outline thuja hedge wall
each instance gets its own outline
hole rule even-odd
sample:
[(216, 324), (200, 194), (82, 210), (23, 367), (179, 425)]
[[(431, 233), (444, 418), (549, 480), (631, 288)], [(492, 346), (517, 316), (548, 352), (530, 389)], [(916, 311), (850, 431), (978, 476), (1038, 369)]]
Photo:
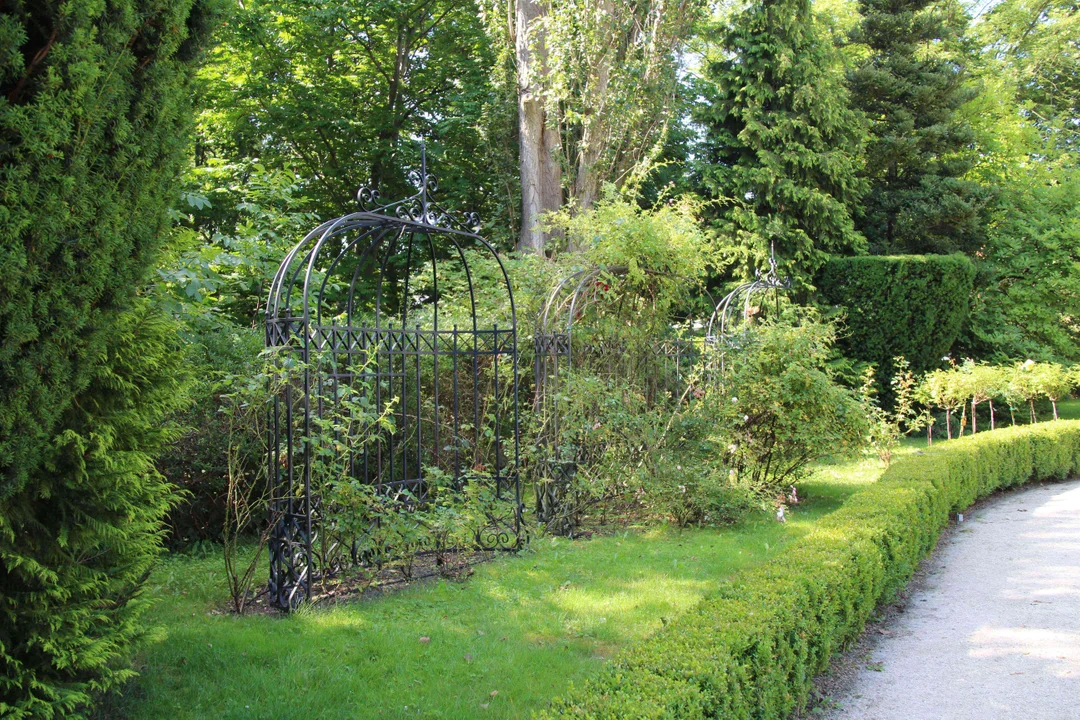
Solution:
[(813, 677), (824, 669), (832, 653), (859, 633), (877, 604), (892, 597), (910, 578), (919, 561), (932, 550), (951, 513), (992, 492), (1028, 482), (1063, 478), (1080, 471), (1080, 422), (1064, 421), (989, 432), (941, 445), (931, 451), (898, 459), (872, 487), (860, 492), (777, 559), (738, 576), (697, 607), (649, 639), (621, 654), (598, 676), (554, 703), (542, 718), (688, 718), (763, 719), (784, 718), (807, 701)]
[(823, 301), (846, 310), (846, 331), (839, 342), (846, 356), (877, 364), (885, 377), (889, 376), (893, 357), (904, 356), (917, 373), (940, 367), (942, 357), (949, 352), (968, 315), (975, 272), (974, 264), (962, 254), (950, 255), (876, 256), (833, 258), (822, 269), (815, 281)]

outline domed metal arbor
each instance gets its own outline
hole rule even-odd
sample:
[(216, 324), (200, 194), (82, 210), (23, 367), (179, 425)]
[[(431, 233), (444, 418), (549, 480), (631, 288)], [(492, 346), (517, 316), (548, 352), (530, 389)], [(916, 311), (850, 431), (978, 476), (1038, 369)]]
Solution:
[(706, 341), (716, 349), (715, 359), (719, 364), (719, 370), (724, 371), (728, 349), (737, 349), (748, 331), (752, 320), (762, 312), (762, 307), (753, 304), (754, 297), (772, 289), (779, 311), (779, 291), (791, 289), (791, 277), (779, 277), (774, 247), (770, 245), (769, 266), (765, 273), (758, 269), (755, 273), (755, 279), (740, 285), (725, 296), (716, 306), (709, 320), (706, 330)]
[[(273, 350), (277, 378), (271, 410), (268, 467), (271, 486), (270, 602), (286, 610), (311, 597), (313, 581), (351, 566), (371, 563), (366, 537), (377, 528), (380, 519), (354, 521), (347, 507), (330, 507), (329, 488), (346, 489), (354, 500), (407, 511), (424, 506), (435, 482), (459, 492), (470, 483), (483, 485), (488, 501), (474, 532), (475, 546), (485, 549), (517, 548), (523, 533), (519, 459), (518, 356), (516, 318), (510, 281), (495, 249), (475, 232), (478, 220), (474, 213), (458, 218), (432, 201), (438, 185), (422, 154), (420, 170), (409, 174), (417, 193), (403, 200), (381, 205), (378, 191), (363, 188), (357, 193), (361, 210), (323, 223), (306, 235), (284, 259), (271, 285), (266, 313), (266, 346)], [(509, 316), (488, 326), (478, 318), (476, 277), (470, 266), (485, 257), (497, 267), (499, 291), (506, 293)], [(456, 278), (456, 293), (439, 288), (443, 277)]]
[(769, 269), (757, 272), (755, 279), (738, 286), (717, 303), (708, 298), (712, 312), (707, 323), (686, 319), (678, 332), (662, 333), (631, 349), (618, 342), (583, 331), (596, 320), (590, 315), (603, 306), (610, 289), (628, 274), (625, 267), (587, 267), (569, 275), (551, 291), (541, 311), (534, 337), (535, 408), (541, 421), (537, 437), (539, 462), (535, 466), (537, 519), (550, 525), (561, 522), (565, 527), (554, 527), (555, 531), (568, 531), (572, 524), (561, 516), (573, 502), (566, 494), (579, 467), (596, 451), (564, 437), (562, 430), (564, 404), (572, 391), (574, 372), (584, 372), (608, 378), (620, 374), (636, 376), (645, 391), (650, 406), (658, 402), (686, 403), (690, 391), (721, 378), (730, 352), (739, 348), (754, 318), (764, 312), (754, 301), (772, 289), (779, 304), (779, 292), (791, 288), (791, 278), (780, 278), (774, 254), (770, 248)]
[[(602, 452), (602, 448), (591, 448), (563, 437), (564, 404), (573, 391), (574, 373), (585, 373), (607, 379), (630, 378), (641, 388), (649, 405), (682, 397), (690, 371), (700, 358), (703, 324), (686, 321), (682, 333), (667, 332), (641, 341), (629, 348), (622, 338), (610, 338), (594, 332), (598, 314), (605, 311), (610, 295), (627, 276), (628, 267), (589, 266), (572, 273), (559, 282), (549, 294), (540, 312), (534, 336), (535, 409), (539, 418), (537, 441), (539, 453), (535, 469), (536, 518), (557, 532), (570, 532), (572, 523), (558, 517), (569, 503), (565, 494), (581, 464), (590, 462), (592, 453)], [(562, 523), (563, 527), (554, 527), (553, 522)]]

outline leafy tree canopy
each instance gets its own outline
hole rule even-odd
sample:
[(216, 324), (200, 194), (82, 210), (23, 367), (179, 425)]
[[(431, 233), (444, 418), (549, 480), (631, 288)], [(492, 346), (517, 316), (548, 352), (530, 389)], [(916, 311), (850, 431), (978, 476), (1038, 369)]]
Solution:
[(866, 59), (848, 75), (853, 105), (867, 115), (870, 132), (863, 175), (871, 186), (857, 217), (858, 228), (867, 236), (872, 251), (882, 253), (938, 253), (973, 250), (983, 239), (983, 210), (989, 198), (986, 189), (965, 177), (973, 162), (966, 151), (976, 138), (971, 127), (955, 114), (975, 93), (966, 82), (970, 53), (964, 34), (970, 17), (952, 0), (933, 4), (932, 0), (860, 0), (859, 9), (864, 19), (851, 33), (851, 41), (867, 46)]

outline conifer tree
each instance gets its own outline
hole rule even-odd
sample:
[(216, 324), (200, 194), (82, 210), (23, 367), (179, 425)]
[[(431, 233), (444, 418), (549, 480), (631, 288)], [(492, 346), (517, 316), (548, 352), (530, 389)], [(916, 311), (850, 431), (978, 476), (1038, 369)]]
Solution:
[(804, 278), (813, 274), (829, 253), (857, 253), (866, 243), (856, 231), (848, 208), (862, 195), (864, 183), (857, 177), (864, 134), (861, 117), (850, 109), (837, 54), (830, 39), (817, 29), (809, 0), (760, 0), (737, 14), (716, 40), (716, 58), (704, 66), (702, 94), (707, 101), (697, 115), (706, 132), (700, 155), (702, 181), (708, 194), (718, 200), (721, 227), (735, 238), (746, 271), (763, 267), (771, 244), (775, 246), (778, 259)]
[(852, 33), (851, 40), (869, 47), (867, 59), (850, 73), (849, 84), (854, 105), (868, 115), (870, 135), (864, 174), (871, 187), (855, 220), (870, 243), (872, 251), (882, 253), (943, 253), (975, 249), (982, 235), (982, 211), (987, 199), (985, 189), (962, 177), (971, 166), (970, 146), (975, 142), (974, 132), (956, 116), (956, 110), (973, 95), (965, 81), (963, 35), (969, 16), (952, 0), (934, 4), (932, 0), (859, 0), (863, 20)]
[(187, 149), (186, 131), (191, 124), (191, 79), (219, 0), (8, 0), (0, 5), (0, 294), (0, 716), (18, 718), (78, 717), (95, 693), (114, 687), (132, 674), (123, 665), (142, 632), (140, 590), (161, 544), (162, 519), (173, 498), (169, 485), (153, 470), (152, 455), (169, 440), (166, 419), (184, 396), (173, 325), (141, 303), (131, 307), (168, 227), (168, 207), (180, 195), (176, 183)]

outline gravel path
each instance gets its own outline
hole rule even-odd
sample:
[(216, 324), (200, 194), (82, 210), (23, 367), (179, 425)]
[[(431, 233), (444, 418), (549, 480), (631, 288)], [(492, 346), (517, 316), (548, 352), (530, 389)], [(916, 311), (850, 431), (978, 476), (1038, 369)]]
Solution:
[(826, 715), (834, 720), (962, 720), (971, 719), (1074, 720), (1080, 717), (1080, 479), (1008, 493), (975, 508), (956, 529), (942, 541), (903, 610), (870, 632), (879, 639), (861, 648), (857, 670), (846, 692), (829, 698)]

